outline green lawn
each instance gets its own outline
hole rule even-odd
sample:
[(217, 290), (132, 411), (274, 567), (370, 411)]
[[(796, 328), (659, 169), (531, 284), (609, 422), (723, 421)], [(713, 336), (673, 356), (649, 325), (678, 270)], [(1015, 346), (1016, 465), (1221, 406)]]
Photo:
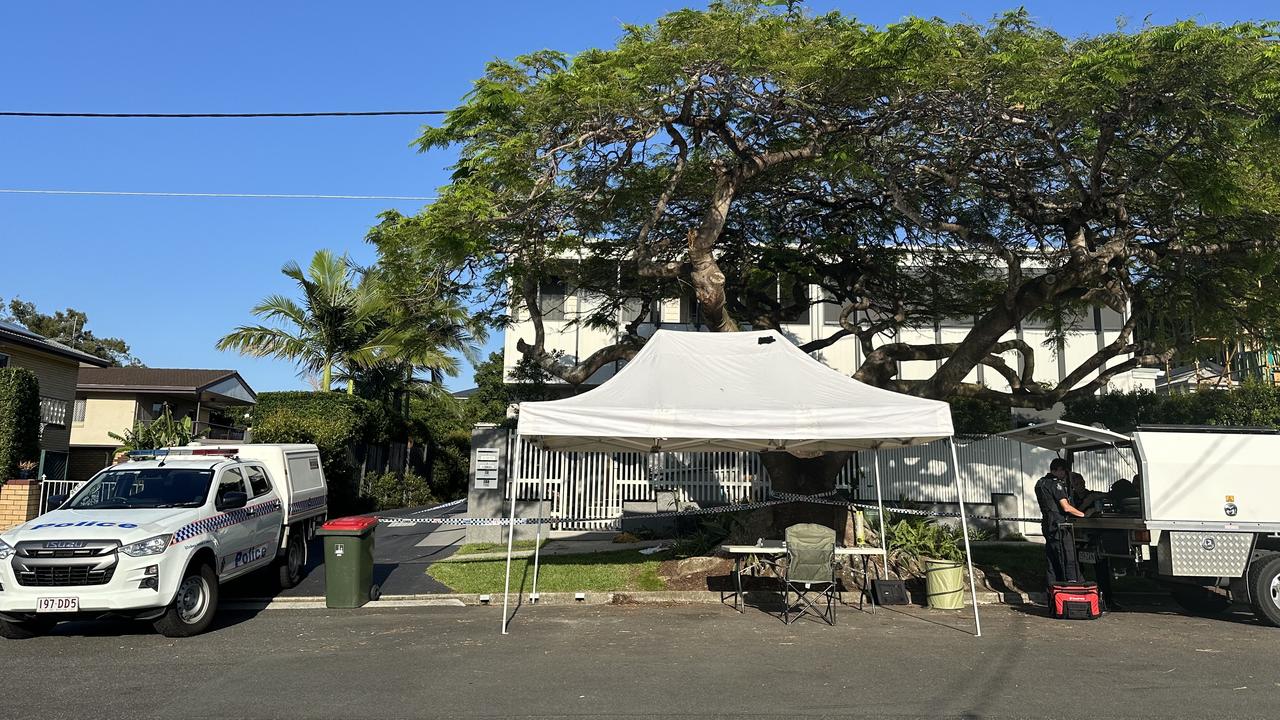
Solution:
[[(507, 544), (504, 542), (500, 543), (478, 543), (464, 544), (456, 551), (455, 555), (461, 555), (476, 554), (494, 552), (506, 552)], [(534, 540), (518, 540), (514, 542), (513, 550), (533, 550), (538, 542)], [(544, 545), (547, 540), (543, 540)]]
[[(538, 590), (548, 592), (590, 592), (664, 590), (666, 583), (656, 574), (661, 560), (641, 554), (635, 550), (602, 553), (550, 556), (542, 558)], [(974, 546), (973, 551), (974, 568), (987, 577), (987, 584), (997, 589), (1039, 593), (1043, 589), (1045, 566), (1044, 545), (1029, 543)], [(428, 568), (427, 573), (458, 593), (501, 593), (504, 585), (505, 560), (485, 560), (435, 563)], [(532, 590), (532, 558), (517, 558), (512, 560), (512, 588), (521, 592)], [(1147, 578), (1121, 577), (1115, 580), (1116, 591), (1143, 592), (1158, 590), (1159, 586)], [(474, 544), (461, 547), (458, 554), (505, 551), (505, 544)], [(1001, 587), (1004, 583), (992, 571), (1003, 573), (1013, 579), (1013, 587)], [(516, 542), (516, 549), (531, 550), (534, 546), (534, 540)], [(1086, 576), (1090, 578), (1091, 566), (1082, 566)]]
[[(631, 550), (614, 552), (574, 555), (550, 556), (542, 558), (539, 575), (539, 592), (600, 592), (630, 590), (663, 590), (666, 583), (656, 574), (660, 561)], [(506, 560), (487, 560), (483, 561), (438, 563), (432, 564), (427, 571), (429, 575), (459, 593), (502, 593), (504, 586)], [(531, 557), (512, 560), (512, 589), (527, 592), (532, 589), (533, 571)]]

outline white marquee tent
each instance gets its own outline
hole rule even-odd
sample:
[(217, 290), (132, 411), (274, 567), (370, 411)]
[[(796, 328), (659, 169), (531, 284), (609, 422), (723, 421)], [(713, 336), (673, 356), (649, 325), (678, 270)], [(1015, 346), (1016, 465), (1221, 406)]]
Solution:
[[(658, 330), (624, 368), (602, 385), (583, 394), (559, 400), (520, 404), (515, 453), (519, 459), (521, 443), (530, 443), (552, 450), (589, 452), (612, 451), (757, 451), (784, 451), (803, 456), (828, 451), (865, 450), (921, 444), (952, 437), (953, 429), (949, 406), (943, 402), (910, 396), (866, 385), (817, 362), (776, 331), (714, 333)], [(509, 597), (516, 496), (512, 487), (508, 545), (506, 593)], [(967, 557), (969, 541), (954, 445), (951, 451)], [(981, 635), (971, 559), (968, 568), (977, 634)], [(508, 598), (504, 597), (503, 633), (507, 631)], [(876, 462), (877, 502), (883, 507)], [(535, 549), (534, 590), (536, 594), (538, 561)], [(882, 550), (884, 541), (883, 508), (880, 514)]]

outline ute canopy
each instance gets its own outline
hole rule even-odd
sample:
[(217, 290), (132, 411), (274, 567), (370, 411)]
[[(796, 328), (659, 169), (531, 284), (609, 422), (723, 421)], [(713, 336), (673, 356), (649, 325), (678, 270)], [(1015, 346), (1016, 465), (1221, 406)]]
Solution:
[(522, 438), (552, 449), (579, 451), (762, 451), (787, 450), (799, 453), (893, 447), (925, 443), (954, 435), (949, 404), (872, 387), (841, 374), (809, 356), (776, 331), (717, 333), (658, 330), (616, 376), (584, 394), (559, 400), (521, 403), (517, 430)]

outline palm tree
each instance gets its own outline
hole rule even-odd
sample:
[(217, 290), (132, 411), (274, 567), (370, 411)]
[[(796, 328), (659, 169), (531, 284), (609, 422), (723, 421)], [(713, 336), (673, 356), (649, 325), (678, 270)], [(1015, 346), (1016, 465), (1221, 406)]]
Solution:
[[(234, 349), (245, 355), (286, 359), (297, 363), (306, 372), (321, 372), (323, 389), (331, 389), (335, 368), (351, 373), (354, 369), (374, 362), (386, 345), (385, 329), (390, 307), (371, 273), (358, 273), (344, 255), (340, 257), (327, 250), (318, 250), (305, 271), (293, 260), (282, 267), (282, 273), (297, 283), (302, 295), (300, 302), (281, 295), (271, 295), (251, 310), (254, 316), (279, 325), (248, 325), (238, 327), (217, 342), (219, 350)], [(354, 393), (354, 385), (349, 378), (346, 392)]]
[(371, 339), (359, 359), (345, 367), (345, 379), (355, 380), (366, 389), (369, 396), (390, 399), (394, 397), (424, 396), (441, 391), (443, 378), (459, 373), (459, 356), (475, 364), (478, 360), (478, 344), (485, 340), (487, 332), (482, 320), (475, 317), (455, 296), (444, 294), (425, 301), (397, 302), (380, 331)]

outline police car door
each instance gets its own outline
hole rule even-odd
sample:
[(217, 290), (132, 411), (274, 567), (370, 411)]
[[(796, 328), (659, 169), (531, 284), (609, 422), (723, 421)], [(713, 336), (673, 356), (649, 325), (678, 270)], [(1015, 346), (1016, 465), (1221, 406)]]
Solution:
[(215, 508), (220, 513), (214, 520), (212, 533), (218, 558), (218, 573), (220, 578), (225, 578), (245, 572), (249, 563), (245, 562), (254, 541), (255, 518), (249, 514), (248, 506), (241, 508), (225, 508), (221, 500), (227, 492), (249, 493), (240, 467), (232, 467), (224, 470), (218, 479), (215, 496)]
[(252, 563), (256, 566), (268, 563), (275, 559), (280, 542), (283, 525), (283, 515), (280, 496), (262, 466), (254, 463), (243, 467), (249, 491), (249, 507), (253, 510), (254, 534), (252, 550)]

